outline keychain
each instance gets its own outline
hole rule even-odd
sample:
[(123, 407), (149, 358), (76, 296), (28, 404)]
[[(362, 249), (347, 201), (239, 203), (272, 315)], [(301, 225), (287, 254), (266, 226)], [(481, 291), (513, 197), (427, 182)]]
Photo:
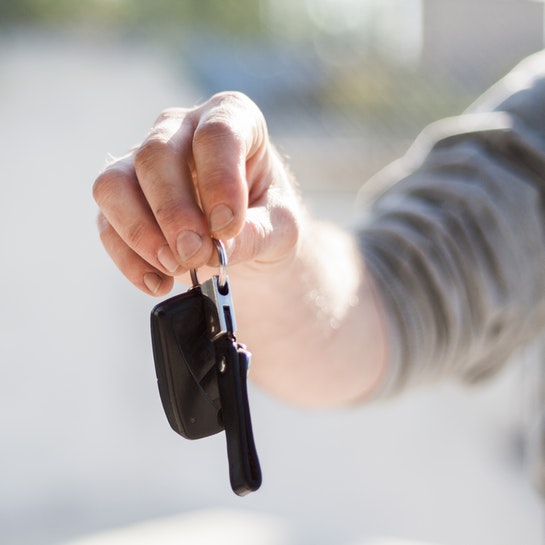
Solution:
[(209, 436), (225, 430), (231, 487), (235, 493), (241, 496), (258, 489), (261, 484), (261, 470), (254, 442), (247, 391), (247, 375), (250, 362), (250, 352), (235, 339), (236, 324), (227, 271), (227, 259), (225, 249), (221, 241), (213, 239), (219, 258), (219, 273), (200, 285), (195, 268), (191, 272), (192, 286), (188, 291), (160, 303), (153, 308), (151, 315), (152, 344), (159, 391), (163, 407), (171, 427), (182, 436), (189, 439), (197, 439)]

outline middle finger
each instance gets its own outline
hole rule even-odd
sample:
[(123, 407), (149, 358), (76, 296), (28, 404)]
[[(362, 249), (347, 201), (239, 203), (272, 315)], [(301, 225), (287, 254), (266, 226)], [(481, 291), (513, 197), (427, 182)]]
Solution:
[(205, 217), (199, 205), (189, 164), (192, 151), (191, 147), (193, 132), (193, 127), (186, 117), (174, 131), (165, 122), (161, 122), (152, 129), (151, 133), (135, 153), (134, 160), (136, 176), (153, 214), (171, 250), (178, 260), (185, 268), (196, 267), (208, 260), (212, 252), (212, 246)]

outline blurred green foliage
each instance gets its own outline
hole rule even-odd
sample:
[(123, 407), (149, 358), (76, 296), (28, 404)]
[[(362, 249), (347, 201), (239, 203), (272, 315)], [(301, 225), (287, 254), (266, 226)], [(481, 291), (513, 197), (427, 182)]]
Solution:
[(254, 0), (135, 0), (0, 0), (0, 24), (4, 26), (16, 24), (62, 24), (113, 25), (131, 28), (137, 26), (169, 25), (187, 23), (229, 33), (252, 36), (261, 33), (260, 1)]
[[(360, 29), (358, 36), (332, 35), (315, 24), (307, 11), (300, 4), (296, 11), (285, 10), (287, 0), (279, 4), (273, 0), (0, 0), (0, 27), (84, 27), (114, 30), (116, 35), (137, 35), (159, 41), (173, 52), (173, 56), (191, 60), (204, 43), (207, 47), (207, 58), (197, 54), (195, 64), (211, 66), (213, 72), (218, 66), (218, 55), (227, 73), (246, 61), (245, 72), (250, 72), (256, 56), (271, 50), (280, 51), (279, 55), (294, 58), (298, 52), (312, 60), (309, 66), (320, 76), (294, 90), (284, 90), (284, 106), (293, 104), (301, 110), (316, 108), (349, 120), (357, 125), (412, 134), (427, 123), (445, 115), (456, 114), (471, 102), (473, 96), (447, 77), (420, 73), (418, 63), (403, 64), (385, 56), (374, 46), (361, 47), (361, 38), (374, 33)], [(305, 79), (304, 71), (292, 67), (282, 74), (285, 80), (300, 81)], [(270, 16), (272, 6), (277, 7), (277, 18), (274, 22)], [(244, 91), (242, 79), (231, 85)], [(235, 42), (241, 42), (246, 55), (236, 48)], [(275, 76), (274, 82), (278, 93), (280, 76)], [(272, 87), (270, 78), (262, 85)], [(263, 71), (272, 70), (273, 66), (264, 66)], [(268, 64), (264, 56), (259, 62)], [(196, 74), (199, 67), (193, 66)]]
[(417, 66), (397, 64), (375, 55), (360, 58), (349, 66), (343, 65), (330, 68), (329, 76), (323, 86), (317, 90), (317, 99), (323, 108), (347, 118), (356, 119), (363, 125), (377, 129), (413, 134), (427, 124), (445, 116), (455, 115), (462, 112), (477, 97), (475, 91), (466, 87), (446, 73), (430, 75), (425, 73)]

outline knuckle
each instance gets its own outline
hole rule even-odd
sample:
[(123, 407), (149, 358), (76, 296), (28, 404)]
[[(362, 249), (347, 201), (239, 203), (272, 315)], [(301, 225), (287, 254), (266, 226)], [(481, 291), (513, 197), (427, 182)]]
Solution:
[(165, 123), (169, 123), (172, 119), (178, 121), (183, 117), (186, 112), (183, 108), (172, 107), (171, 108), (167, 108), (160, 112), (158, 116), (155, 121), (155, 125), (160, 125)]
[(234, 91), (235, 92), (228, 92), (217, 95), (217, 106), (219, 111), (230, 112), (230, 116), (234, 114), (237, 119), (245, 118), (249, 120), (258, 120), (259, 123), (265, 124), (265, 120), (261, 111), (255, 102), (243, 93)]
[(237, 137), (231, 120), (227, 111), (219, 108), (199, 124), (194, 133), (193, 140), (194, 147), (204, 147), (210, 144), (232, 139)]
[(240, 141), (241, 137), (239, 132), (241, 116), (246, 112), (254, 111), (257, 107), (246, 95), (240, 92), (232, 91), (222, 92), (212, 96), (207, 103), (207, 107), (199, 122), (194, 134), (194, 143), (199, 144), (221, 139), (226, 138), (234, 138)]
[[(238, 143), (241, 149), (252, 155), (256, 148), (266, 142), (268, 138), (268, 131), (265, 119), (261, 111), (255, 103), (243, 93), (237, 92), (223, 92), (213, 96), (208, 103), (208, 107), (202, 116), (194, 134), (194, 145), (205, 145), (216, 142), (227, 141)], [(244, 148), (251, 143), (249, 150)]]
[(95, 202), (101, 207), (111, 199), (119, 185), (121, 178), (124, 178), (124, 173), (114, 168), (108, 168), (97, 177), (93, 185), (92, 192)]
[(167, 135), (162, 131), (158, 129), (155, 129), (134, 153), (134, 164), (136, 172), (146, 172), (153, 169), (156, 164), (170, 152), (171, 147)]
[(174, 226), (179, 220), (182, 216), (181, 204), (173, 200), (164, 202), (154, 210), (155, 217), (158, 222), (164, 229), (168, 229), (168, 226)]
[(138, 249), (142, 247), (143, 243), (146, 239), (147, 231), (147, 227), (146, 223), (142, 221), (138, 221), (128, 226), (126, 234), (127, 244), (132, 248)]
[(254, 102), (245, 94), (241, 92), (237, 91), (224, 91), (215, 94), (211, 97), (210, 102), (217, 105), (234, 105), (246, 107), (254, 105)]
[(107, 178), (105, 173), (101, 173), (95, 180), (92, 187), (92, 194), (95, 201), (100, 205), (100, 203), (106, 190), (107, 182)]

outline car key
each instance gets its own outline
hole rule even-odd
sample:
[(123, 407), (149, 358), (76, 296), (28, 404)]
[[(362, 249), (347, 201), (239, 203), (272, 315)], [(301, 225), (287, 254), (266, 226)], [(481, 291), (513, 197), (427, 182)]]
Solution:
[(216, 241), (220, 263), (220, 275), (212, 277), (201, 285), (201, 289), (205, 297), (205, 315), (208, 320), (208, 331), (211, 339), (215, 346), (218, 375), (218, 382), (221, 405), (221, 418), (225, 428), (228, 454), (230, 478), (232, 489), (239, 495), (244, 495), (249, 492), (257, 490), (261, 484), (261, 472), (253, 436), (247, 390), (247, 376), (250, 363), (250, 355), (245, 346), (237, 342), (235, 337), (236, 325), (229, 283), (226, 272), (226, 257), (224, 248), (220, 241)]
[(239, 495), (244, 495), (259, 488), (261, 484), (261, 471), (253, 437), (247, 391), (247, 375), (250, 362), (250, 354), (235, 338), (236, 325), (227, 273), (227, 262), (225, 250), (221, 242), (214, 240), (220, 261), (220, 273), (200, 285), (195, 270), (191, 271), (193, 286), (187, 292), (160, 303), (151, 312), (152, 344), (159, 390), (162, 403), (170, 425), (179, 434), (189, 439), (197, 439), (225, 430), (231, 487)]
[(164, 411), (171, 426), (176, 432), (188, 439), (198, 439), (212, 435), (223, 430), (220, 418), (221, 406), (219, 396), (214, 346), (209, 339), (204, 311), (204, 298), (198, 286), (156, 305), (151, 314), (152, 345), (159, 391)]

